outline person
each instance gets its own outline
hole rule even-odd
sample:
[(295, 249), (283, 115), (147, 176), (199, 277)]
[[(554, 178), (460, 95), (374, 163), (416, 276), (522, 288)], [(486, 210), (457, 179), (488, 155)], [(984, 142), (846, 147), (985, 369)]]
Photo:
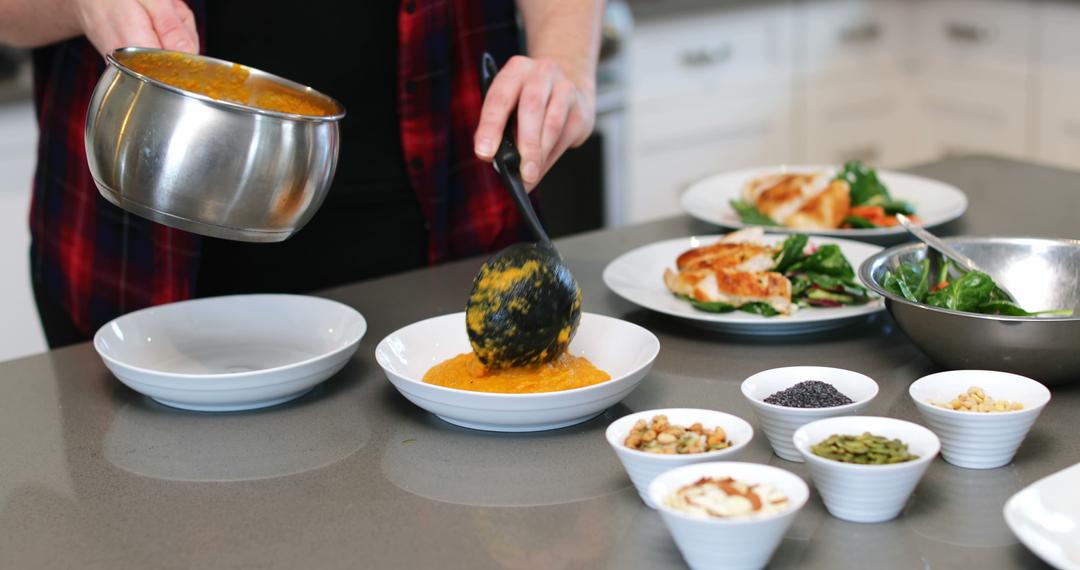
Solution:
[[(49, 346), (56, 347), (86, 340), (98, 327), (122, 313), (148, 306), (203, 296), (256, 292), (305, 292), (498, 249), (524, 238), (523, 225), (490, 162), (510, 114), (516, 109), (517, 144), (522, 155), (521, 174), (531, 190), (565, 150), (585, 142), (595, 121), (595, 74), (603, 0), (435, 0), (308, 0), (302, 3), (263, 0), (0, 0), (0, 42), (33, 48), (35, 100), (40, 135), (30, 217), (33, 290)], [(86, 165), (83, 130), (89, 98), (105, 64), (102, 56), (127, 45), (201, 53), (272, 72), (336, 97), (346, 108), (337, 173), (324, 204), (305, 228), (285, 242), (270, 245), (235, 242), (194, 235), (145, 220), (111, 205), (98, 194)], [(484, 51), (493, 53), (502, 67), (486, 99), (481, 102), (479, 64)], [(518, 11), (526, 39), (519, 39)], [(524, 42), (528, 56), (515, 55)]]

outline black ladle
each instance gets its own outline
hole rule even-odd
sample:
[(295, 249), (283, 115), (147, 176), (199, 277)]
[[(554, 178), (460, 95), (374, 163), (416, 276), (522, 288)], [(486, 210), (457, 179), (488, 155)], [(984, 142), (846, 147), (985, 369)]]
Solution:
[[(514, 141), (515, 114), (510, 115), (493, 161), (495, 168), (513, 198), (518, 210), (538, 242), (515, 244), (493, 255), (482, 267), (474, 282), (466, 307), (467, 329), (471, 345), (478, 358), (489, 368), (500, 368), (537, 365), (554, 359), (564, 351), (575, 334), (580, 319), (581, 297), (579, 287), (543, 228), (532, 206), (520, 175), (520, 156)], [(485, 96), (499, 68), (490, 54), (484, 53), (481, 65), (482, 91)]]

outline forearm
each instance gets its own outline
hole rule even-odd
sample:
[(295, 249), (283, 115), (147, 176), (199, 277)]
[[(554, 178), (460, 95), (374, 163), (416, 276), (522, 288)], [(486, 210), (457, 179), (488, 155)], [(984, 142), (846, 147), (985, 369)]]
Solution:
[(82, 33), (70, 0), (0, 0), (0, 42), (20, 47), (36, 47), (77, 36)]
[(601, 22), (604, 0), (516, 0), (524, 20), (527, 39), (528, 55), (533, 58), (553, 60), (559, 64), (564, 74), (590, 97), (595, 97), (595, 75), (601, 35)]

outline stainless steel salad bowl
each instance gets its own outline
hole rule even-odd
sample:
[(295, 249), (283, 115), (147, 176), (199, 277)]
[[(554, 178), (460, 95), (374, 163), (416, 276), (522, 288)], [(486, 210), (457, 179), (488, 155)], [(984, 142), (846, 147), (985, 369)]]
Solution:
[(921, 261), (928, 255), (927, 247), (920, 243), (897, 246), (883, 251), (866, 260), (859, 268), (859, 276), (867, 286), (885, 299), (887, 309), (910, 339), (937, 364), (947, 369), (992, 369), (1022, 374), (1049, 385), (1080, 381), (1080, 241), (1029, 238), (959, 237), (944, 240), (970, 258), (1016, 296), (1018, 305), (1029, 311), (1072, 309), (1076, 313), (1067, 317), (1024, 317), (978, 314), (945, 309), (913, 302), (884, 288), (881, 283), (887, 271), (894, 271), (904, 263)]
[[(298, 115), (271, 111), (212, 98), (172, 86), (140, 74), (124, 66), (123, 55), (161, 50), (126, 48), (112, 53), (90, 101), (85, 130), (85, 144), (89, 167), (100, 193), (109, 201), (133, 213), (170, 226), (205, 235), (245, 241), (268, 242), (282, 241), (300, 229), (321, 205), (335, 172), (340, 138), (338, 125), (345, 112), (341, 104), (307, 87), (251, 68), (251, 77), (296, 89), (339, 112), (323, 116)], [(193, 55), (194, 58), (215, 66), (233, 66), (229, 62)]]

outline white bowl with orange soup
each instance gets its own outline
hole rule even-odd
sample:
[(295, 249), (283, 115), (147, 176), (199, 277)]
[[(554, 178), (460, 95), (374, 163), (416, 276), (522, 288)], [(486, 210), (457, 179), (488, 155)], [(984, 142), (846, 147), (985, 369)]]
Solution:
[(401, 394), (418, 406), (453, 424), (473, 429), (507, 432), (539, 431), (569, 426), (591, 419), (627, 396), (647, 375), (659, 350), (659, 341), (652, 333), (637, 325), (611, 317), (583, 312), (578, 330), (568, 349), (569, 355), (587, 358), (596, 368), (610, 375), (610, 379), (584, 387), (532, 393), (505, 393), (481, 391), (483, 378), (476, 379), (479, 384), (468, 390), (431, 384), (424, 381), (425, 374), (433, 367), (459, 355), (471, 352), (463, 312), (423, 320), (405, 327), (387, 336), (376, 346), (376, 359), (390, 381)]

